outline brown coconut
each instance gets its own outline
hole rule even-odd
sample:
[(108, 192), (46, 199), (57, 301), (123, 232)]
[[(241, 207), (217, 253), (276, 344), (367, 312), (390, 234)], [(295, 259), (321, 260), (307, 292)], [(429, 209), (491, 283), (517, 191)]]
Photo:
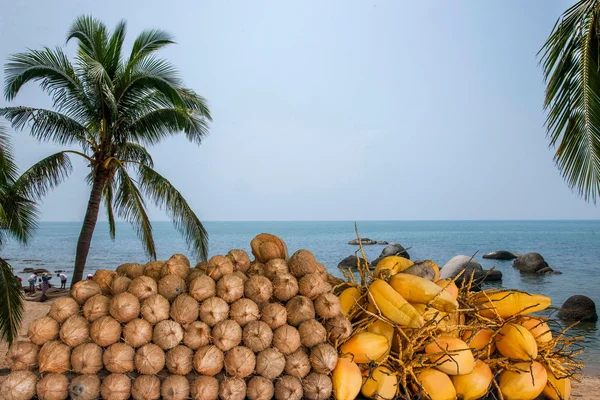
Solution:
[(230, 275), (225, 275), (217, 282), (216, 289), (217, 296), (223, 299), (228, 303), (232, 303), (237, 300), (241, 298), (244, 294), (244, 280), (237, 275), (229, 274)]
[(123, 343), (116, 343), (105, 349), (103, 356), (103, 362), (107, 371), (115, 373), (125, 373), (133, 371), (134, 365), (135, 350), (127, 344)]
[(164, 351), (157, 345), (151, 343), (141, 347), (135, 352), (134, 361), (136, 370), (142, 374), (148, 374), (152, 375), (158, 373), (165, 365), (166, 359)]
[(324, 282), (322, 277), (318, 274), (314, 273), (305, 275), (299, 280), (299, 292), (300, 294), (309, 298), (312, 300), (316, 299), (319, 295), (326, 292), (328, 288), (326, 282)]
[(114, 278), (111, 284), (111, 294), (114, 295), (125, 292), (127, 291), (132, 281), (131, 279), (125, 276), (121, 276), (119, 275), (115, 277)]
[(158, 287), (156, 281), (150, 277), (145, 276), (141, 276), (132, 280), (128, 288), (128, 292), (134, 295), (141, 302), (147, 298), (158, 293)]
[(99, 284), (102, 290), (102, 293), (107, 294), (111, 294), (111, 287), (112, 281), (117, 274), (115, 271), (105, 270), (96, 270), (93, 276), (93, 281)]
[(160, 398), (160, 388), (161, 384), (160, 380), (157, 376), (153, 375), (139, 375), (134, 381), (132, 385), (131, 392), (132, 398), (135, 400), (156, 400)]
[(247, 388), (247, 396), (249, 400), (271, 400), (274, 395), (274, 385), (272, 381), (261, 376), (256, 376), (248, 381)]
[(192, 297), (184, 293), (183, 293), (176, 297), (171, 306), (170, 311), (170, 315), (173, 320), (183, 325), (190, 323), (198, 319), (199, 311), (199, 305), (197, 301)]
[(178, 295), (186, 291), (186, 284), (184, 279), (177, 275), (172, 274), (162, 277), (158, 283), (158, 293), (170, 301), (174, 300)]
[(38, 381), (36, 385), (36, 392), (39, 400), (62, 400), (67, 399), (69, 393), (68, 389), (69, 385), (69, 381), (66, 375), (57, 373), (51, 373), (49, 374), (45, 374), (43, 378)]
[(288, 265), (285, 260), (281, 259), (272, 259), (266, 263), (263, 269), (264, 274), (268, 279), (272, 280), (279, 275), (289, 273)]
[(90, 338), (89, 331), (89, 327), (88, 323), (84, 317), (78, 315), (74, 315), (76, 316), (69, 317), (62, 325), (60, 329), (60, 338), (63, 342), (71, 347), (75, 347), (82, 343), (87, 342)]
[(284, 370), (286, 363), (284, 356), (281, 352), (274, 348), (268, 348), (258, 353), (256, 360), (256, 372), (265, 378), (272, 380), (279, 376)]
[(191, 384), (190, 390), (191, 394), (191, 399), (196, 400), (218, 400), (219, 384), (217, 379), (211, 376), (197, 376)]
[(59, 323), (63, 323), (69, 317), (77, 314), (80, 310), (79, 306), (75, 300), (70, 297), (63, 297), (55, 299), (52, 303), (48, 316), (50, 317)]
[(212, 327), (219, 322), (227, 319), (229, 314), (229, 305), (223, 299), (216, 297), (212, 297), (203, 301), (200, 307), (199, 314), (201, 320), (207, 324)]
[(302, 382), (303, 385), (304, 397), (309, 400), (326, 400), (331, 397), (333, 388), (331, 378), (327, 375), (313, 372), (308, 375)]
[(280, 304), (276, 303), (270, 303), (272, 304), (265, 305), (262, 310), (261, 320), (266, 323), (272, 330), (276, 329), (281, 326), (285, 325), (287, 321), (287, 312), (286, 308)]
[(295, 326), (299, 326), (303, 322), (307, 320), (315, 318), (315, 310), (312, 301), (308, 297), (302, 296), (296, 296), (289, 300), (286, 305), (287, 317), (287, 321), (289, 325)]
[(271, 297), (273, 293), (273, 287), (271, 281), (267, 278), (263, 276), (256, 275), (251, 277), (245, 282), (244, 287), (244, 293), (245, 297), (251, 299), (256, 303), (260, 305), (268, 302)]
[(38, 345), (42, 345), (49, 341), (56, 340), (59, 335), (59, 323), (54, 319), (47, 316), (32, 321), (28, 328), (28, 332), (27, 336), (31, 342)]
[(297, 377), (289, 376), (287, 375), (277, 380), (275, 384), (275, 400), (301, 400), (303, 397), (303, 390), (301, 382)]
[(273, 287), (273, 294), (276, 299), (281, 301), (286, 302), (298, 294), (298, 283), (295, 277), (290, 274), (286, 273), (281, 274), (276, 276), (272, 279)]
[(243, 298), (236, 301), (231, 305), (229, 314), (230, 318), (237, 322), (241, 327), (245, 327), (248, 323), (252, 321), (256, 321), (260, 318), (260, 314), (258, 305), (250, 299)]
[(321, 323), (313, 319), (302, 322), (299, 326), (298, 331), (300, 335), (301, 344), (306, 347), (310, 348), (320, 343), (325, 342), (327, 338), (327, 334), (326, 330)]
[(84, 304), (87, 300), (93, 296), (98, 294), (102, 294), (102, 290), (99, 284), (91, 280), (84, 280), (76, 283), (71, 287), (70, 295), (80, 306)]
[(177, 375), (171, 375), (166, 377), (163, 381), (161, 385), (161, 398), (165, 400), (184, 400), (189, 398), (190, 394), (190, 384), (187, 378), (183, 376)]
[(288, 375), (294, 376), (301, 379), (308, 375), (312, 367), (310, 362), (309, 355), (305, 349), (301, 348), (293, 353), (285, 356), (285, 373)]
[(166, 355), (166, 366), (170, 373), (178, 375), (185, 375), (191, 372), (193, 367), (192, 362), (193, 357), (194, 353), (192, 349), (182, 345), (179, 345), (168, 351)]
[(149, 343), (152, 339), (153, 333), (153, 328), (151, 324), (144, 319), (138, 318), (132, 320), (125, 325), (123, 329), (123, 336), (124, 342), (133, 347), (133, 348), (137, 348)]
[(245, 326), (243, 330), (243, 340), (245, 345), (253, 351), (257, 353), (262, 351), (271, 346), (271, 344), (273, 337), (273, 332), (265, 322), (261, 321), (252, 321)]
[(189, 260), (185, 255), (178, 253), (173, 255), (172, 255), (170, 259), (168, 261), (180, 263), (186, 265), (189, 269), (191, 266), (191, 264)]
[(157, 323), (154, 328), (153, 335), (153, 342), (164, 350), (168, 350), (178, 345), (183, 339), (183, 329), (180, 324), (174, 321), (170, 320), (165, 320)]
[(24, 370), (32, 370), (37, 368), (38, 364), (38, 360), (39, 346), (38, 346), (31, 342), (22, 341), (13, 343), (6, 356), (7, 358), (8, 365), (11, 371)]
[(205, 275), (207, 272), (207, 270), (209, 265), (208, 261), (202, 261), (198, 263), (197, 263), (194, 269), (195, 269), (202, 271)]
[(340, 302), (339, 298), (332, 293), (323, 293), (316, 298), (314, 302), (315, 312), (316, 310), (317, 315), (324, 319), (330, 319), (335, 317), (341, 314), (341, 309)]
[(288, 264), (291, 274), (298, 278), (300, 278), (307, 274), (311, 274), (317, 272), (317, 262), (315, 258), (314, 254), (307, 250), (298, 250), (292, 255), (288, 261)]
[(208, 261), (208, 265), (206, 267), (206, 274), (216, 281), (218, 281), (222, 276), (234, 273), (234, 267), (231, 261), (227, 257), (220, 255), (215, 255)]
[(328, 343), (322, 343), (317, 345), (311, 349), (310, 360), (313, 370), (316, 372), (324, 374), (330, 374), (334, 369), (337, 364), (338, 359), (338, 355), (336, 349)]
[(142, 302), (141, 309), (140, 311), (143, 318), (147, 321), (153, 325), (161, 321), (165, 320), (169, 318), (170, 310), (170, 304), (168, 300), (163, 296), (158, 294), (159, 295), (153, 295), (149, 297)]
[(296, 351), (301, 345), (300, 340), (300, 336), (298, 330), (292, 326), (288, 325), (284, 325), (276, 329), (273, 333), (273, 346), (277, 349), (284, 354), (290, 354)]
[(212, 278), (207, 275), (200, 275), (190, 282), (189, 293), (196, 301), (203, 301), (216, 295), (216, 283)]
[(185, 279), (190, 268), (190, 261), (185, 255), (181, 254), (175, 254), (164, 264), (162, 271), (163, 276), (170, 274), (176, 274), (180, 276)]
[(109, 302), (109, 312), (112, 317), (119, 322), (126, 323), (139, 316), (141, 307), (138, 298), (130, 293), (126, 292), (115, 295)]
[(149, 277), (153, 279), (157, 282), (162, 278), (161, 272), (163, 267), (166, 263), (166, 261), (150, 261), (144, 265), (144, 275)]
[(325, 324), (330, 340), (335, 341), (343, 340), (349, 338), (353, 331), (352, 324), (347, 318), (342, 315), (337, 315), (339, 316), (333, 318), (326, 321)]
[(256, 236), (251, 242), (252, 253), (258, 262), (265, 263), (272, 259), (287, 259), (288, 257), (287, 247), (284, 241), (276, 236), (269, 234), (263, 233)]
[(90, 336), (93, 342), (102, 347), (107, 347), (112, 344), (117, 342), (120, 338), (122, 330), (120, 323), (110, 316), (106, 316), (100, 318), (92, 323), (90, 327)]
[(145, 268), (144, 265), (137, 263), (126, 263), (117, 267), (116, 272), (120, 275), (126, 276), (132, 280), (142, 275), (143, 277)]
[(219, 373), (223, 369), (224, 363), (224, 355), (222, 351), (214, 345), (207, 345), (198, 349), (194, 355), (193, 360), (192, 360), (194, 369), (198, 374), (213, 376)]
[(83, 315), (89, 322), (93, 322), (103, 316), (109, 315), (109, 297), (102, 295), (95, 295), (86, 301), (82, 308)]
[(100, 387), (101, 383), (99, 378), (95, 375), (88, 374), (86, 375), (80, 375), (74, 378), (71, 382), (69, 386), (69, 393), (71, 400), (95, 400), (99, 398), (100, 392)]
[(106, 400), (128, 400), (131, 396), (131, 379), (127, 375), (123, 374), (114, 373), (109, 375), (102, 380), (101, 387), (100, 389), (102, 398)]
[(25, 370), (11, 372), (5, 379), (0, 388), (0, 398), (8, 400), (28, 400), (34, 397), (36, 393), (36, 387), (37, 377), (33, 372)]
[(209, 344), (211, 340), (211, 330), (209, 326), (205, 323), (200, 321), (194, 321), (186, 326), (185, 328), (183, 340), (184, 345), (188, 347), (193, 350), (196, 350), (201, 347)]
[(233, 377), (227, 377), (220, 383), (219, 392), (219, 396), (221, 399), (234, 400), (244, 400), (246, 397), (246, 385), (245, 381), (241, 378)]
[(234, 266), (234, 271), (239, 271), (245, 273), (248, 269), (250, 265), (250, 259), (248, 255), (244, 250), (236, 249), (231, 249), (227, 254), (227, 256)]
[(232, 275), (234, 275), (240, 277), (243, 281), (244, 283), (249, 279), (247, 275), (243, 272), (239, 271), (235, 271)]
[(243, 346), (237, 346), (226, 352), (224, 360), (224, 366), (228, 376), (244, 378), (250, 375), (254, 371), (256, 363), (256, 358), (252, 350)]
[(190, 271), (186, 278), (186, 283), (188, 286), (189, 287), (194, 280), (200, 276), (204, 275), (206, 274), (202, 271), (195, 268), (191, 269), (190, 270)]
[(240, 344), (242, 340), (242, 330), (240, 326), (235, 321), (231, 320), (225, 320), (219, 322), (213, 327), (212, 332), (213, 342), (219, 349), (223, 351), (227, 351)]
[(73, 349), (70, 357), (72, 371), (79, 374), (97, 374), (103, 367), (103, 351), (101, 347), (94, 343), (83, 343)]
[(264, 269), (265, 265), (259, 262), (255, 261), (253, 262), (252, 262), (246, 273), (246, 275), (250, 277), (255, 275), (264, 276)]

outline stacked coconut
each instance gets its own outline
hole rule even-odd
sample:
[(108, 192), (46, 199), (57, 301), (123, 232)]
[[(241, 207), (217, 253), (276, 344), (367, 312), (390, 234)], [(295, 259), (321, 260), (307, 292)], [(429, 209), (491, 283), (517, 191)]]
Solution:
[(331, 374), (337, 363), (337, 350), (329, 343), (348, 337), (352, 330), (351, 324), (341, 313), (339, 300), (331, 291), (332, 278), (308, 250), (299, 250), (288, 259), (285, 243), (275, 236), (261, 234), (252, 240), (253, 263), (244, 250), (232, 250), (225, 256), (215, 256), (191, 269), (188, 258), (178, 254), (165, 261), (120, 265), (116, 271), (98, 270), (92, 280), (78, 282), (73, 286), (70, 297), (55, 300), (48, 315), (31, 323), (28, 332), (29, 341), (15, 343), (8, 352), (11, 373), (2, 385), (1, 394), (7, 399), (29, 399), (37, 395), (40, 400), (78, 399), (142, 400), (155, 399), (278, 399), (329, 399), (332, 392)]

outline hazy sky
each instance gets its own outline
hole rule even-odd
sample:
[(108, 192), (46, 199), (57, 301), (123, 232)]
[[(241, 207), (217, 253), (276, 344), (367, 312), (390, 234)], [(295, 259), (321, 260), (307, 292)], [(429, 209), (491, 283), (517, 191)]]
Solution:
[[(173, 34), (179, 43), (162, 53), (178, 67), (187, 85), (208, 99), (214, 120), (208, 139), (198, 148), (180, 136), (151, 149), (158, 170), (179, 188), (203, 220), (523, 219), (600, 218), (598, 207), (586, 203), (569, 190), (554, 165), (544, 130), (542, 71), (535, 56), (561, 12), (573, 2), (564, 0), (460, 1), (202, 1), (56, 1), (0, 0), (0, 59), (3, 64), (9, 54), (43, 46), (64, 46), (66, 31), (77, 14), (90, 13), (113, 27), (122, 17), (128, 21), (128, 46), (142, 29), (161, 28)], [(89, 192), (83, 180), (87, 172), (83, 163), (75, 161), (76, 172), (69, 181), (48, 196), (42, 207), (44, 220), (82, 220)], [(16, 137), (17, 158), (22, 169), (60, 148), (38, 143), (22, 132)], [(49, 99), (32, 83), (12, 104), (50, 107)], [(163, 212), (152, 210), (153, 219), (165, 219)], [(74, 42), (67, 47), (72, 55)]]

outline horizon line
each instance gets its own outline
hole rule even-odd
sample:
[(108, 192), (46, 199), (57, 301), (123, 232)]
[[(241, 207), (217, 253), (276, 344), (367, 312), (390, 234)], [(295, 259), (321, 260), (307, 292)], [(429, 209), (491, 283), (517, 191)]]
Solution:
[[(262, 223), (267, 222), (275, 223), (282, 222), (351, 222), (403, 222), (561, 222), (600, 221), (600, 218), (568, 218), (548, 219), (544, 218), (532, 219), (511, 219), (506, 219), (389, 219), (385, 220), (379, 219), (361, 219), (354, 220), (350, 219), (314, 220), (263, 220), (203, 220), (202, 223), (239, 223), (258, 222)], [(83, 223), (83, 220), (41, 220), (40, 223)], [(150, 220), (150, 222), (172, 222), (171, 220), (165, 219)], [(120, 220), (115, 222), (129, 224), (129, 222)], [(101, 220), (96, 223), (108, 223), (108, 221)]]

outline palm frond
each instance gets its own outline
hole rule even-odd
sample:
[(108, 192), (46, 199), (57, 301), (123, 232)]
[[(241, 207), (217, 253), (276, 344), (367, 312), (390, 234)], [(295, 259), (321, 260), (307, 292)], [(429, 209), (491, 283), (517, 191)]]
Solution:
[(21, 175), (14, 184), (15, 190), (24, 197), (33, 200), (38, 200), (47, 194), (48, 191), (54, 188), (64, 181), (69, 175), (72, 170), (72, 166), (69, 155), (64, 151), (56, 153), (41, 160), (32, 166)]
[(115, 96), (119, 104), (136, 101), (140, 94), (150, 91), (156, 91), (161, 93), (174, 104), (181, 105), (183, 101), (177, 89), (181, 88), (182, 82), (180, 77), (177, 71), (172, 64), (165, 60), (154, 56), (147, 56), (139, 61), (132, 69), (126, 69), (118, 77), (115, 82)]
[(89, 15), (81, 15), (76, 18), (67, 34), (67, 43), (72, 39), (78, 39), (78, 51), (80, 55), (84, 55), (92, 59), (99, 61), (103, 61), (104, 52), (108, 44), (107, 29), (105, 24), (98, 19), (96, 19)]
[(126, 22), (122, 19), (117, 25), (109, 40), (108, 47), (105, 59), (103, 63), (109, 76), (114, 80), (121, 66), (122, 48), (126, 33)]
[(135, 39), (131, 53), (127, 64), (129, 68), (133, 68), (139, 60), (143, 59), (155, 52), (168, 45), (175, 43), (173, 37), (164, 31), (160, 30), (148, 30), (143, 32)]
[(10, 185), (0, 190), (0, 229), (5, 230), (6, 234), (23, 244), (27, 244), (31, 238), (35, 229), (37, 229), (37, 221), (39, 217), (39, 211), (35, 202), (22, 195), (16, 185)]
[(116, 157), (117, 157), (124, 162), (132, 162), (141, 163), (148, 166), (152, 168), (154, 167), (153, 159), (146, 149), (142, 146), (136, 143), (132, 142), (127, 142), (121, 145), (120, 145), (116, 153)]
[(11, 184), (17, 178), (18, 172), (12, 153), (12, 144), (7, 130), (4, 125), (0, 124), (0, 186)]
[(143, 165), (139, 165), (139, 185), (142, 192), (149, 198), (153, 199), (156, 205), (166, 210), (178, 231), (182, 233), (188, 244), (196, 256), (201, 260), (206, 260), (208, 256), (208, 234), (199, 219), (178, 190), (165, 178), (153, 169)]
[(23, 297), (22, 288), (19, 282), (14, 275), (11, 266), (4, 260), (0, 257), (0, 338), (6, 341), (10, 345), (18, 337), (19, 329), (21, 324), (23, 312)]

